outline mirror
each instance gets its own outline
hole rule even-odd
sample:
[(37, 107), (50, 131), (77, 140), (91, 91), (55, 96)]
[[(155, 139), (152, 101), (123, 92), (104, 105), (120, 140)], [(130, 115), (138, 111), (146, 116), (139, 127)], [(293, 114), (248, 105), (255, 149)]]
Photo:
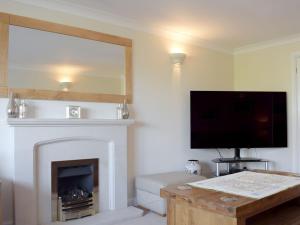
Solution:
[(124, 95), (125, 87), (124, 79), (125, 77), (125, 51), (124, 47), (107, 43), (59, 34), (31, 29), (22, 27), (10, 26), (9, 29), (8, 77), (8, 86), (12, 88), (40, 89), (44, 90), (95, 93), (113, 94)]
[(105, 102), (121, 102), (125, 99), (131, 103), (131, 51), (132, 41), (128, 39), (101, 33), (33, 19), (0, 13), (0, 46), (8, 45), (4, 49), (0, 49), (0, 60), (5, 59), (1, 62), (0, 75), (0, 93), (3, 97), (3, 88), (7, 86), (7, 91), (12, 91), (20, 95), (21, 98), (60, 100), (71, 100)]

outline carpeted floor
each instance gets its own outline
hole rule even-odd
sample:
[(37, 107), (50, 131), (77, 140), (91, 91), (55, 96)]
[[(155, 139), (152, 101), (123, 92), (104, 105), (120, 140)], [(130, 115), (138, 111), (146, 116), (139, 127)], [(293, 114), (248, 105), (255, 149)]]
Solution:
[(151, 213), (147, 213), (145, 216), (137, 218), (138, 219), (131, 220), (121, 223), (115, 224), (118, 225), (166, 225), (166, 217), (162, 217), (156, 214), (149, 212)]

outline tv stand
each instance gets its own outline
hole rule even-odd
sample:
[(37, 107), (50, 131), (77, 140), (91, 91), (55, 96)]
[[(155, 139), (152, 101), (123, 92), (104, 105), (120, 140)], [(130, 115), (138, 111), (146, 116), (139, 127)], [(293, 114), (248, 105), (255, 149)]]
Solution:
[(240, 148), (235, 148), (234, 151), (234, 160), (238, 160), (241, 159), (240, 154)]
[[(234, 168), (230, 167), (234, 164), (249, 163), (264, 163), (265, 170), (268, 170), (268, 167), (269, 161), (267, 160), (256, 158), (242, 158), (240, 157), (236, 159), (235, 158), (219, 158), (212, 160), (215, 164), (216, 162), (216, 176), (220, 176), (238, 172), (240, 172), (248, 169), (246, 168)], [(221, 164), (226, 164), (226, 168), (227, 168), (225, 172), (221, 172), (220, 167)]]
[(228, 163), (234, 163), (249, 162), (260, 162), (263, 160), (259, 158), (257, 158), (244, 157), (242, 158), (237, 158), (239, 159), (233, 158), (219, 158), (217, 159), (221, 162)]

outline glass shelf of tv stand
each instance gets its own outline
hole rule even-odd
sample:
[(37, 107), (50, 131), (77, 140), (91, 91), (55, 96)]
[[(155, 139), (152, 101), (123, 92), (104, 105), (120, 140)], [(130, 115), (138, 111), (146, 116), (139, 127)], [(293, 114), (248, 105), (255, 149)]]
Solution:
[[(268, 171), (269, 161), (267, 160), (256, 158), (241, 158), (237, 159), (231, 158), (218, 158), (213, 160), (212, 160), (215, 164), (216, 162), (216, 176), (219, 176), (228, 174), (232, 173), (230, 171), (230, 165), (232, 164), (249, 163), (263, 163), (266, 171), (267, 169)], [(220, 164), (227, 164), (227, 169), (225, 174), (221, 174), (220, 168)], [(243, 169), (242, 169), (239, 171), (243, 171)]]

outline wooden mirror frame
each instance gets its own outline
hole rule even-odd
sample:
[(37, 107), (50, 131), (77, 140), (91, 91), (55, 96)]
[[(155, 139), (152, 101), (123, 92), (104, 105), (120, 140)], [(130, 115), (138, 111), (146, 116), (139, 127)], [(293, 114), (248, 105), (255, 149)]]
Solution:
[[(25, 99), (63, 100), (97, 102), (118, 103), (122, 103), (125, 99), (128, 103), (132, 103), (132, 40), (127, 38), (120, 37), (89, 30), (70, 26), (45, 21), (0, 12), (0, 97), (7, 97), (9, 92), (17, 93), (20, 98)], [(8, 87), (8, 58), (9, 36), (9, 25), (13, 25), (21, 27), (61, 34), (98, 41), (123, 46), (125, 50), (125, 95), (92, 93), (68, 92), (61, 91), (41, 90), (33, 89), (11, 88)]]

